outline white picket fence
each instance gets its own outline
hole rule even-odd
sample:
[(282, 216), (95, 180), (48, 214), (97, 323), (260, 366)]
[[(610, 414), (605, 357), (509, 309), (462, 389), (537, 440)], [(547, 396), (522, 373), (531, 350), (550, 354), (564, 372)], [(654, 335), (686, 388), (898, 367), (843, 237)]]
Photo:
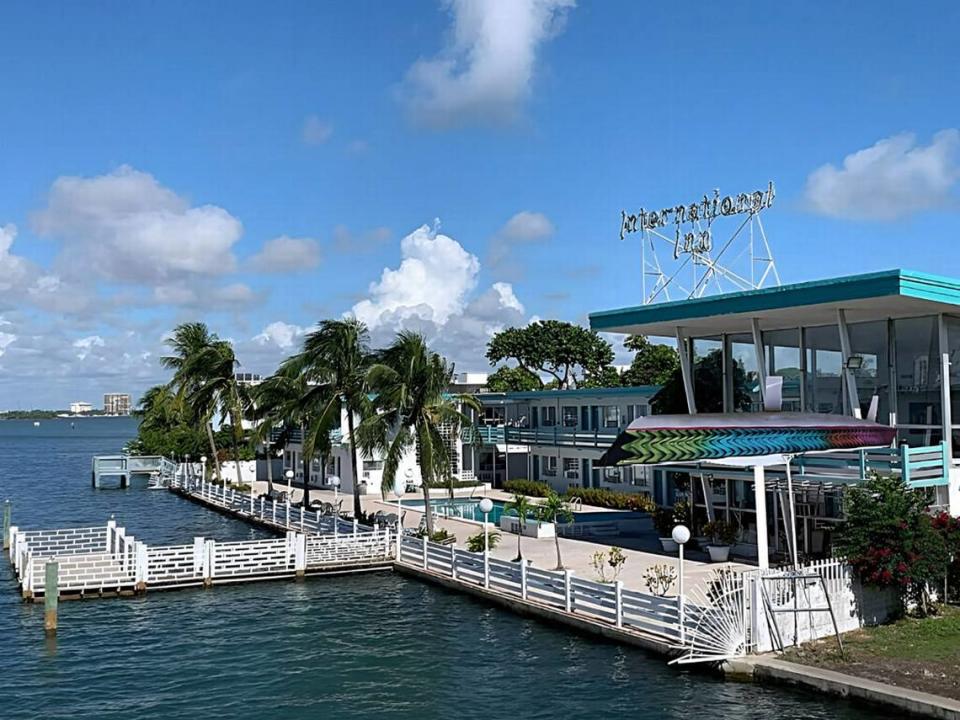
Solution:
[(372, 566), (389, 563), (394, 555), (395, 535), (388, 530), (361, 531), (350, 525), (350, 531), (333, 535), (315, 535), (289, 531), (281, 538), (226, 542), (198, 537), (190, 544), (151, 547), (129, 535), (111, 519), (105, 527), (25, 532), (14, 526), (10, 530), (10, 557), (25, 597), (39, 597), (45, 593), (45, 568), (48, 561), (58, 562), (58, 589), (61, 594), (116, 593), (280, 578), (333, 569)]
[[(507, 595), (608, 623), (619, 629), (636, 630), (671, 644), (680, 643), (679, 603), (677, 599), (665, 598), (624, 588), (621, 580), (611, 584), (599, 583), (576, 577), (570, 570), (562, 572), (537, 569), (522, 563), (511, 563), (450, 546), (446, 546), (405, 535), (401, 542), (400, 562), (439, 574), (457, 581), (482, 587)], [(695, 608), (685, 608), (691, 615)]]

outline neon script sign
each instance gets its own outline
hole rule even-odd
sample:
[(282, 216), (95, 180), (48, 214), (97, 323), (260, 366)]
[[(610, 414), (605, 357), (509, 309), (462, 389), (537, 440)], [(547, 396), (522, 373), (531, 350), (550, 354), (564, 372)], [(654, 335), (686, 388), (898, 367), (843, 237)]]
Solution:
[(673, 224), (675, 229), (674, 259), (683, 254), (707, 253), (712, 249), (712, 235), (710, 227), (715, 217), (745, 214), (753, 215), (772, 205), (775, 197), (774, 183), (770, 181), (767, 189), (721, 197), (718, 189), (714, 190), (713, 196), (703, 195), (702, 200), (687, 205), (683, 204), (658, 210), (646, 210), (642, 207), (637, 214), (629, 214), (625, 211), (621, 211), (621, 222), (620, 239), (633, 232), (655, 231)]

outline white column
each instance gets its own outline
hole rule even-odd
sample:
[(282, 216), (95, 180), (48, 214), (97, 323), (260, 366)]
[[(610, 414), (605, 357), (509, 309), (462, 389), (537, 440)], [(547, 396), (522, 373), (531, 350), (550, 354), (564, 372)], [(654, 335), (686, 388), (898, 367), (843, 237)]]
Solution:
[(767, 530), (766, 495), (765, 488), (765, 473), (764, 466), (754, 466), (754, 482), (756, 513), (756, 528), (758, 555), (758, 565), (760, 569), (769, 569), (769, 556)]
[(844, 310), (839, 308), (837, 312), (839, 336), (841, 348), (843, 366), (842, 370), (846, 388), (846, 397), (849, 404), (850, 412), (854, 417), (861, 418), (859, 395), (853, 370), (847, 368), (848, 361), (852, 354), (852, 349), (849, 337), (849, 333)]
[(766, 360), (761, 331), (758, 318), (751, 318), (751, 326), (754, 348), (758, 369), (759, 385), (762, 404), (766, 398), (766, 387), (767, 369)]
[(677, 347), (680, 361), (682, 377), (687, 405), (689, 414), (697, 414), (693, 379), (693, 371), (691, 365), (691, 354), (686, 344), (684, 335), (682, 329), (678, 327), (676, 331)]

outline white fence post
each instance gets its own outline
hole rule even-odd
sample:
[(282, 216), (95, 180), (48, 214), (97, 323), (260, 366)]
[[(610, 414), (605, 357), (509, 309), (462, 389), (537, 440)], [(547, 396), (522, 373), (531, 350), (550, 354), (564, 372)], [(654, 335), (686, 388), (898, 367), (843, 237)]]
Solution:
[(422, 561), (423, 569), (428, 570), (428, 540), (425, 535), (422, 539)]
[(260, 518), (264, 520), (265, 514), (265, 499), (262, 495), (260, 498)]
[(391, 545), (390, 540), (390, 529), (386, 527), (384, 538), (384, 557), (389, 557)]
[(148, 581), (148, 557), (146, 544), (138, 541), (135, 545), (135, 587), (137, 591), (141, 592), (145, 591)]
[(290, 526), (290, 511), (291, 507), (289, 497), (285, 505), (285, 525), (288, 529)]
[(17, 553), (16, 553), (18, 534), (18, 526), (12, 525), (9, 531), (9, 536), (10, 542), (9, 546), (10, 560), (16, 569), (17, 563)]
[(352, 522), (353, 534), (355, 538), (358, 533), (358, 521), (355, 517)]
[(457, 579), (456, 558), (456, 550), (455, 545), (451, 545), (450, 548), (451, 574), (451, 578), (455, 580)]
[(523, 600), (527, 600), (527, 568), (526, 559), (521, 556), (520, 561), (521, 565), (520, 569), (521, 575), (521, 596)]
[(489, 551), (485, 548), (483, 555), (484, 579), (484, 588), (489, 590), (490, 582), (490, 574)]
[(206, 540), (205, 543), (206, 551), (205, 555), (204, 584), (208, 586), (212, 585), (216, 570), (215, 565), (215, 540)]
[(317, 535), (322, 535), (321, 516), (321, 511), (318, 509), (316, 512), (316, 521)]
[(106, 553), (113, 553), (113, 540), (114, 530), (116, 527), (116, 523), (112, 516), (111, 517), (106, 524)]
[(396, 553), (395, 557), (396, 561), (399, 561), (401, 557), (402, 544), (403, 532), (398, 523), (396, 534)]
[(304, 532), (305, 518), (305, 510), (302, 504), (300, 507), (300, 532), (302, 533)]
[(565, 609), (568, 612), (572, 612), (572, 593), (571, 578), (573, 574), (573, 571), (569, 569), (564, 569), (564, 587)]
[(305, 573), (306, 567), (306, 535), (301, 533), (294, 534), (295, 551), (294, 566), (295, 572), (298, 577), (302, 577)]
[(272, 521), (275, 525), (276, 521), (276, 499), (272, 499)]
[(623, 627), (623, 614), (622, 599), (623, 583), (620, 579), (614, 582), (615, 598), (615, 623), (617, 628), (619, 629)]
[(203, 537), (194, 537), (194, 569), (193, 571), (195, 575), (205, 578), (205, 542)]

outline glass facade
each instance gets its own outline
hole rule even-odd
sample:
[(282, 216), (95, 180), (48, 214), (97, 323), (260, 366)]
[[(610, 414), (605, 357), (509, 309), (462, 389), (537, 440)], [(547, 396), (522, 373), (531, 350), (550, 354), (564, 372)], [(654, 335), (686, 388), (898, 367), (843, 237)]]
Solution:
[(913, 446), (937, 444), (942, 441), (941, 387), (939, 353), (939, 336), (938, 317), (925, 317), (895, 320), (892, 325), (895, 340), (896, 414), (899, 439)]

